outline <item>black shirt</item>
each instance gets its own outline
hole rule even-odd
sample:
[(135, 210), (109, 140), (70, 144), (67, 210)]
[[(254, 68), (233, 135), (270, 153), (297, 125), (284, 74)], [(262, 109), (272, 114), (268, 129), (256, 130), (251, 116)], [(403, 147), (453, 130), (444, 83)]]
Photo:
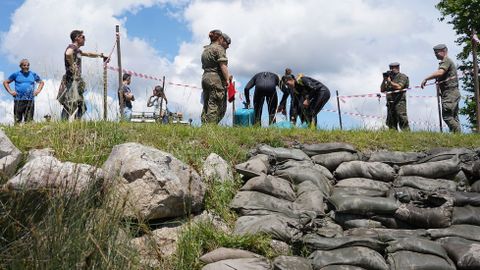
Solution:
[(245, 87), (244, 92), (247, 102), (249, 99), (249, 90), (255, 86), (255, 91), (259, 91), (263, 92), (272, 93), (276, 91), (276, 86), (278, 86), (280, 81), (279, 77), (274, 73), (270, 72), (262, 72), (258, 73), (249, 81)]

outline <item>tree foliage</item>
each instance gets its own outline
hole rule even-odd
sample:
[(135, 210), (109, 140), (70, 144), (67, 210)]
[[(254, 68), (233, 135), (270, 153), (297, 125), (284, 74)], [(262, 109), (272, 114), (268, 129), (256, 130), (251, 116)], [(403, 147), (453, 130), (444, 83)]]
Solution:
[(480, 31), (480, 0), (442, 0), (435, 6), (441, 13), (440, 21), (445, 21), (449, 24), (451, 24), (458, 37), (455, 42), (459, 45), (463, 47), (462, 51), (457, 55), (457, 59), (461, 61), (459, 68), (464, 74), (461, 79), (464, 87), (463, 90), (469, 93), (466, 98), (466, 105), (460, 111), (460, 113), (467, 116), (471, 129), (476, 129), (476, 103), (474, 93), (473, 73), (471, 72), (473, 69), (473, 62), (471, 59), (472, 45), (471, 38), (473, 30)]

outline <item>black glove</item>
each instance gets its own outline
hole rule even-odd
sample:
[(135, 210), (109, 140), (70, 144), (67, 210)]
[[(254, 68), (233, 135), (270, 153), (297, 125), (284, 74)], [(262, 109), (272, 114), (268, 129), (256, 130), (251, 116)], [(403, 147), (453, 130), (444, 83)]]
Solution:
[(248, 100), (244, 102), (243, 103), (245, 108), (248, 109), (250, 106), (250, 101)]

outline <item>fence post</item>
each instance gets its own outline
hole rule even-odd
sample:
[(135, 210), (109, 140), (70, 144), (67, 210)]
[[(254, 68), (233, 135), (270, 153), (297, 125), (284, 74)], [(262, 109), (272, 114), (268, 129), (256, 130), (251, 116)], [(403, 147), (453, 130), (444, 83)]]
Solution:
[(443, 132), (442, 114), (441, 100), (440, 97), (440, 89), (438, 83), (436, 84), (437, 96), (437, 102), (438, 108), (439, 122), (440, 132)]
[(336, 91), (337, 104), (337, 108), (339, 119), (340, 129), (343, 130), (343, 125), (342, 121), (341, 110), (340, 104), (339, 93), (337, 89)]
[(118, 95), (120, 106), (120, 119), (122, 119), (124, 114), (124, 96), (122, 92), (121, 91), (123, 81), (122, 78), (122, 72), (121, 55), (120, 40), (119, 25), (116, 25), (116, 31), (117, 49), (118, 69), (119, 76), (118, 81), (119, 79), (119, 85), (117, 93)]
[(107, 79), (108, 81), (107, 72), (107, 63), (105, 62), (104, 61), (103, 70), (104, 87), (103, 92), (103, 120), (106, 121), (107, 121)]

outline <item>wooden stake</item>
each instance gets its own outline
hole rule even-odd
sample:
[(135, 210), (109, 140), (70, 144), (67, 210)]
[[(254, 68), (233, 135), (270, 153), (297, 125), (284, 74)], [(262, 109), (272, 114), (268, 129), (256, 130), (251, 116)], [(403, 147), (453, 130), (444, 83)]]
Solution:
[(119, 84), (118, 90), (117, 92), (120, 105), (120, 119), (122, 119), (124, 114), (124, 96), (121, 90), (122, 90), (122, 82), (123, 84), (122, 75), (122, 71), (121, 56), (120, 37), (119, 29), (119, 25), (116, 25), (116, 31), (117, 49), (118, 69), (118, 76)]

